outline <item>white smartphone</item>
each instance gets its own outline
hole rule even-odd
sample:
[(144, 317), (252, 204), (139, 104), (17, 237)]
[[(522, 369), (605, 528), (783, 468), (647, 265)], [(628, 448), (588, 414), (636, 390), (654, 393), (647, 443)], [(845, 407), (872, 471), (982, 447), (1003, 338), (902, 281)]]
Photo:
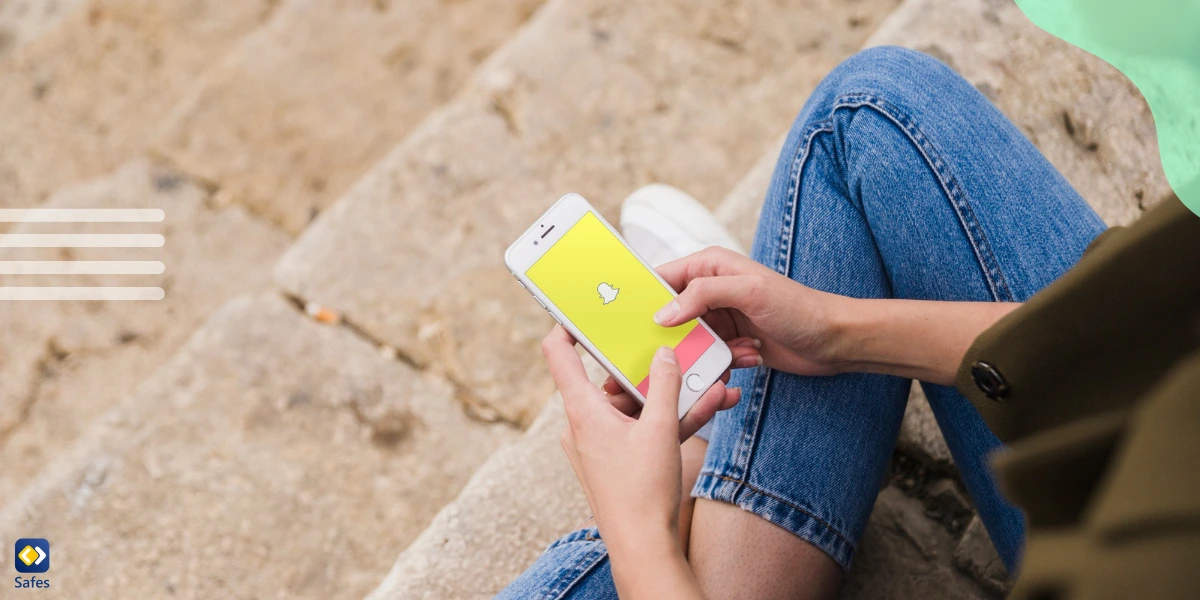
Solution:
[(522, 286), (639, 402), (645, 403), (649, 385), (649, 367), (659, 346), (674, 347), (683, 377), (679, 402), (679, 418), (683, 417), (707, 389), (729, 368), (733, 356), (725, 343), (700, 318), (672, 328), (656, 325), (652, 316), (676, 295), (675, 291), (627, 245), (616, 230), (579, 194), (565, 194), (505, 251), (505, 264)]

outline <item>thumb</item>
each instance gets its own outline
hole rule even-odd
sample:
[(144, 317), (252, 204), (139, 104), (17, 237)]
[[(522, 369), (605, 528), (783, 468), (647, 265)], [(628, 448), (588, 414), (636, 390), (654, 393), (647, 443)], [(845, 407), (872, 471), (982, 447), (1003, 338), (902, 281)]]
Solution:
[(681, 374), (675, 354), (671, 348), (664, 346), (657, 351), (650, 367), (650, 380), (647, 401), (640, 419), (671, 428), (678, 436), (679, 418), (679, 395), (681, 387)]
[(760, 277), (753, 275), (734, 275), (697, 278), (691, 281), (677, 297), (657, 312), (654, 316), (654, 321), (660, 326), (673, 327), (701, 316), (711, 310), (722, 308), (731, 308), (750, 315), (758, 292), (763, 287)]

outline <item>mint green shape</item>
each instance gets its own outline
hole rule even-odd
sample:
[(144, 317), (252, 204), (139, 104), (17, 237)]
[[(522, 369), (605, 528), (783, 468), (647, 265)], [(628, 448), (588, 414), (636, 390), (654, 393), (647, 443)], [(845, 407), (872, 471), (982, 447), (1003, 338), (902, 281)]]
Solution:
[(1200, 216), (1200, 0), (1015, 0), (1018, 6), (1032, 22), (1046, 31), (1099, 57), (1118, 69), (1134, 83), (1149, 104), (1155, 123), (1161, 159), (1169, 184), (1187, 207)]

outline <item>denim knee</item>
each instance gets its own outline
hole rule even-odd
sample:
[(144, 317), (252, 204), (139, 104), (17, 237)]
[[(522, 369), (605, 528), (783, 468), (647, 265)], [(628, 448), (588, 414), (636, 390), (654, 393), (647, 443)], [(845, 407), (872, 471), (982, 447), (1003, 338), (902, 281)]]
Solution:
[(893, 46), (881, 46), (862, 50), (844, 60), (824, 79), (834, 84), (834, 97), (869, 92), (899, 98), (910, 96), (926, 96), (951, 90), (963, 91), (973, 89), (969, 83), (950, 67), (930, 55), (911, 49)]
[(550, 545), (534, 564), (495, 597), (496, 600), (576, 600), (617, 600), (617, 595), (606, 548), (595, 527), (578, 530), (568, 534)]
[(894, 106), (902, 112), (924, 112), (948, 102), (976, 106), (990, 106), (990, 102), (959, 74), (932, 56), (910, 49), (892, 46), (881, 46), (860, 51), (843, 61), (822, 80), (810, 96), (792, 129), (805, 129), (815, 122), (828, 119), (837, 108), (850, 104), (858, 104), (865, 99), (867, 104)]

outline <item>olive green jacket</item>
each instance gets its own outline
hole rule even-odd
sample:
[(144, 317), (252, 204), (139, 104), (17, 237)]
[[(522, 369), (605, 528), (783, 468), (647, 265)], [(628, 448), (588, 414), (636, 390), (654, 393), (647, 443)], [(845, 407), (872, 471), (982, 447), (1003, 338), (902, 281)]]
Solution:
[(1128, 228), (1115, 228), (1098, 237), (1075, 268), (983, 333), (972, 345), (958, 371), (956, 387), (973, 402), (994, 432), (1010, 446), (993, 461), (1003, 492), (1027, 514), (1026, 552), (1011, 597), (1031, 600), (1080, 599), (1200, 598), (1200, 219), (1175, 198), (1169, 198)]

